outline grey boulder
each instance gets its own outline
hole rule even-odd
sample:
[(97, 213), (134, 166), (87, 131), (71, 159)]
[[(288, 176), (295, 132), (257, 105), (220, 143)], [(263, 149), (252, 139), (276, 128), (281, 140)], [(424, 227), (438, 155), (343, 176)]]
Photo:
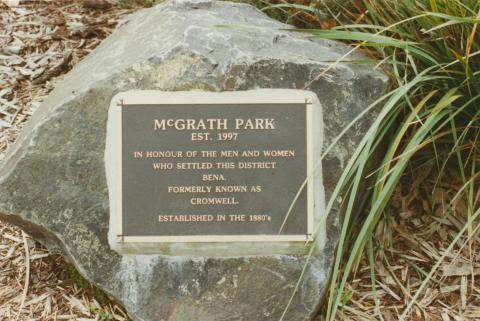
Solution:
[[(323, 71), (348, 51), (349, 47), (333, 41), (312, 41), (296, 33), (283, 30), (290, 27), (273, 20), (250, 5), (210, 1), (201, 2), (167, 1), (153, 8), (139, 11), (127, 17), (114, 33), (69, 73), (35, 113), (15, 144), (9, 151), (0, 167), (0, 218), (18, 225), (51, 249), (59, 251), (72, 262), (85, 277), (124, 305), (134, 320), (218, 321), (223, 320), (278, 320), (286, 307), (306, 260), (304, 256), (282, 255), (239, 257), (189, 257), (149, 255), (120, 255), (110, 249), (107, 240), (109, 213), (104, 157), (107, 111), (111, 99), (116, 93), (132, 89), (234, 91), (261, 88), (293, 88), (313, 90), (323, 106), (325, 130), (325, 146), (329, 145), (344, 127), (387, 89), (387, 77), (367, 65), (339, 63), (320, 76)], [(283, 320), (307, 320), (314, 316), (326, 289), (338, 236), (338, 216), (336, 212), (329, 215), (327, 233), (323, 235), (325, 246), (312, 257), (298, 289)], [(374, 119), (376, 112), (369, 112), (335, 146), (323, 163), (323, 177), (327, 198), (331, 193), (342, 170), (360, 140)]]

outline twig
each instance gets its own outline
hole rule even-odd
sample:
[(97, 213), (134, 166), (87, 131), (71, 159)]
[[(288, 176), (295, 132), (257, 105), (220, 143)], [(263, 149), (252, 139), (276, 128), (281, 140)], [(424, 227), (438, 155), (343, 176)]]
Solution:
[(15, 318), (15, 321), (18, 320), (24, 305), (28, 291), (29, 286), (30, 270), (30, 257), (28, 244), (26, 235), (24, 231), (22, 231), (22, 236), (24, 245), (25, 255), (25, 266), (26, 264), (25, 280), (24, 289), (23, 290), (21, 303)]

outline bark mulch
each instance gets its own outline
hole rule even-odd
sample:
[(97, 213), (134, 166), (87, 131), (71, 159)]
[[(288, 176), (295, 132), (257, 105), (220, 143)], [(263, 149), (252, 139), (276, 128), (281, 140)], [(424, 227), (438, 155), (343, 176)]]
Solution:
[[(4, 156), (7, 148), (12, 144), (24, 125), (46, 96), (70, 69), (97, 46), (102, 40), (112, 32), (121, 16), (131, 11), (105, 1), (30, 1), (0, 0), (0, 161)], [(0, 320), (126, 320), (127, 316), (121, 307), (112, 302), (100, 291), (90, 286), (79, 274), (74, 267), (65, 262), (58, 254), (51, 253), (19, 229), (0, 222)]]

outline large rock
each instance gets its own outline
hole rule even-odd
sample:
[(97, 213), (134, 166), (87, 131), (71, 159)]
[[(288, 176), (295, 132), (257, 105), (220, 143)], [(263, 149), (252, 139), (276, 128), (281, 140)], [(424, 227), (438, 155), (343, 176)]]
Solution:
[[(110, 100), (118, 92), (133, 89), (232, 91), (260, 88), (303, 88), (313, 80), (308, 89), (316, 92), (323, 107), (326, 145), (354, 118), (385, 91), (388, 78), (366, 65), (339, 63), (316, 80), (317, 75), (350, 49), (333, 41), (311, 41), (298, 34), (284, 31), (287, 26), (272, 20), (251, 6), (224, 2), (175, 2), (169, 1), (153, 8), (140, 11), (128, 17), (111, 36), (67, 75), (41, 106), (5, 158), (0, 171), (0, 218), (17, 224), (50, 248), (60, 251), (76, 266), (83, 275), (123, 304), (134, 320), (279, 320), (305, 264), (305, 257), (281, 255), (221, 258), (206, 257), (192, 258), (151, 255), (120, 255), (110, 249), (107, 240), (109, 213), (104, 157), (107, 112)], [(338, 234), (338, 217), (335, 213), (329, 217), (325, 246), (312, 259), (284, 320), (306, 320), (313, 316), (326, 289)], [(325, 190), (329, 196), (343, 167), (374, 118), (374, 113), (369, 113), (338, 143), (323, 164)]]

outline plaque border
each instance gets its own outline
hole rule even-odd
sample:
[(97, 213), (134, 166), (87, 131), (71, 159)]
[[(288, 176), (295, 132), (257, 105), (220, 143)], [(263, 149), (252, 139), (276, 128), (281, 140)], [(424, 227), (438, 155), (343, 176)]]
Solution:
[[(121, 243), (217, 243), (224, 242), (228, 243), (241, 242), (300, 242), (307, 243), (313, 241), (314, 225), (314, 181), (313, 176), (314, 164), (313, 141), (313, 117), (312, 102), (307, 95), (301, 97), (280, 97), (265, 96), (251, 97), (241, 97), (223, 96), (219, 93), (211, 92), (190, 92), (193, 97), (181, 97), (174, 92), (170, 93), (140, 95), (138, 91), (122, 93), (114, 102), (113, 111), (109, 116), (113, 118), (113, 133), (118, 139), (114, 139), (112, 149), (117, 162), (115, 171), (118, 181), (115, 187), (115, 193), (119, 197), (114, 201), (115, 207), (110, 209), (110, 215), (114, 215), (115, 219), (114, 229), (116, 242)], [(122, 168), (123, 154), (123, 135), (122, 126), (123, 122), (121, 109), (128, 105), (173, 105), (202, 105), (225, 104), (250, 105), (255, 106), (266, 104), (284, 105), (289, 104), (304, 104), (306, 111), (306, 130), (307, 162), (306, 170), (307, 190), (307, 234), (283, 235), (262, 234), (252, 235), (185, 235), (163, 236), (123, 236), (123, 173)], [(200, 93), (202, 97), (195, 97)]]

